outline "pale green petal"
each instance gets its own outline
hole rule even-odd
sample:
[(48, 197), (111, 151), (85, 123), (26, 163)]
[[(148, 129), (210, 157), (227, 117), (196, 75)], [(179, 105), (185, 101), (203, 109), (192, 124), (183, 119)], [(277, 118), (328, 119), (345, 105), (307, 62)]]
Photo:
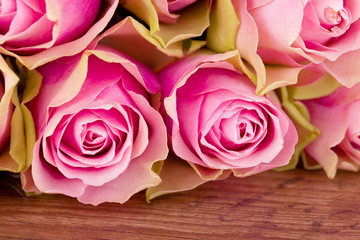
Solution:
[(0, 56), (0, 69), (3, 75), (4, 79), (4, 92), (0, 99), (0, 125), (4, 124), (2, 122), (7, 114), (7, 113), (12, 96), (15, 88), (19, 81), (19, 78), (12, 70), (8, 65), (1, 55)]
[(206, 38), (207, 42), (207, 46), (211, 49), (216, 52), (225, 52), (236, 49), (235, 41), (240, 22), (237, 16), (234, 8), (232, 4), (231, 0), (216, 0), (213, 1), (210, 19), (211, 24), (207, 31), (207, 35)]
[(164, 162), (159, 176), (162, 181), (158, 186), (148, 188), (146, 192), (146, 197), (148, 201), (162, 195), (176, 192), (190, 190), (206, 182), (208, 180), (203, 180), (186, 161), (182, 160), (171, 154), (170, 154)]
[(169, 154), (168, 158), (162, 163), (161, 171), (159, 175), (162, 181), (159, 185), (153, 187), (147, 188), (146, 194), (147, 202), (159, 196), (172, 193), (185, 191), (193, 189), (202, 184), (209, 181), (215, 180), (219, 180), (227, 178), (231, 173), (231, 171), (226, 171), (201, 167), (190, 163), (179, 158), (173, 154)]
[(10, 155), (14, 159), (18, 166), (17, 172), (22, 172), (26, 170), (31, 164), (33, 147), (35, 143), (36, 139), (36, 135), (35, 128), (32, 116), (30, 112), (25, 105), (28, 102), (32, 99), (38, 94), (41, 84), (42, 77), (37, 71), (33, 70), (28, 71), (24, 69), (20, 74), (22, 76), (20, 84), (23, 86), (23, 91), (19, 94), (16, 89), (12, 98), (15, 108), (11, 124), (11, 130)]
[(200, 166), (200, 165), (193, 164), (189, 162), (188, 164), (192, 167), (195, 172), (201, 177), (201, 179), (208, 181), (213, 180), (219, 180), (225, 178), (229, 176), (231, 172), (230, 170), (214, 169), (209, 168)]
[(295, 147), (295, 151), (288, 165), (280, 167), (275, 170), (282, 171), (292, 169), (294, 169), (298, 163), (301, 154), (306, 146), (319, 135), (319, 130), (314, 126), (310, 122), (310, 116), (308, 111), (304, 105), (300, 102), (293, 99), (293, 96), (289, 94), (287, 87), (283, 87), (279, 89), (283, 109), (287, 114), (292, 121), (295, 126), (297, 130), (299, 139), (297, 144)]
[[(201, 36), (210, 24), (209, 16), (210, 14), (210, 0), (200, 0), (193, 4), (188, 8), (183, 9), (176, 13), (179, 16), (175, 24), (168, 24), (159, 22), (158, 14), (154, 5), (150, 0), (126, 0), (122, 6), (131, 12), (143, 21), (149, 26), (149, 30), (140, 23), (135, 24), (133, 19), (133, 23), (141, 35), (148, 41), (155, 45), (160, 44), (160, 49), (157, 45), (158, 49), (169, 56), (180, 57), (184, 55), (179, 55), (178, 50), (182, 50), (182, 40), (188, 39)], [(192, 42), (191, 50), (188, 52), (192, 52), (204, 46), (206, 42), (197, 40)], [(154, 38), (151, 41), (148, 37)], [(153, 43), (155, 39), (158, 43)], [(141, 27), (137, 25), (142, 25)]]
[[(249, 79), (254, 80), (255, 78), (254, 74), (252, 72), (244, 62), (241, 57), (241, 55), (240, 51), (236, 49), (236, 50), (231, 51), (226, 53), (229, 57), (225, 60), (232, 64), (235, 68), (246, 74), (249, 78)], [(254, 83), (255, 85), (255, 81), (253, 81)]]
[(160, 23), (159, 31), (154, 31), (150, 30), (152, 35), (158, 40), (162, 47), (166, 48), (172, 44), (187, 39), (195, 37), (201, 36), (205, 30), (209, 27), (210, 23), (209, 17), (210, 13), (210, 0), (200, 0), (188, 7), (178, 12), (179, 16), (175, 24), (168, 24)]
[[(239, 49), (241, 55), (251, 67), (255, 73), (253, 77), (249, 76), (252, 81), (256, 84), (256, 93), (260, 95), (260, 93), (265, 84), (266, 79), (266, 75), (264, 63), (260, 57), (257, 53), (258, 47), (258, 33), (257, 26), (254, 20), (247, 10), (247, 1), (239, 0), (232, 0), (233, 5), (236, 12), (241, 23), (238, 29), (236, 37), (236, 48)], [(263, 90), (261, 94), (266, 94)]]
[(265, 68), (261, 58), (257, 55), (258, 37), (256, 24), (249, 13), (247, 11), (246, 1), (238, 0), (233, 1), (229, 0), (219, 1), (221, 0), (213, 1), (210, 20), (211, 24), (207, 31), (207, 47), (216, 52), (226, 52), (234, 49), (238, 49), (241, 56), (246, 61), (247, 65), (243, 69), (244, 71), (257, 87), (257, 94), (263, 94), (267, 93), (263, 89), (265, 86)]
[(288, 88), (290, 92), (291, 92), (294, 99), (299, 100), (305, 100), (323, 97), (330, 94), (334, 91), (339, 87), (342, 85), (333, 77), (329, 74), (325, 73), (323, 77), (311, 84), (310, 84), (303, 86), (295, 87), (289, 86)]
[[(11, 105), (11, 101), (15, 91), (16, 91), (16, 87), (19, 81), (19, 77), (15, 74), (6, 61), (0, 55), (0, 68), (4, 77), (5, 81), (5, 90), (3, 95), (0, 100), (0, 126), (7, 125), (6, 121), (9, 111), (13, 111), (13, 109), (8, 107), (12, 106)], [(19, 168), (18, 164), (13, 160), (9, 154), (10, 142), (0, 152), (0, 170), (10, 171), (13, 172), (17, 172)]]
[[(310, 170), (315, 170), (322, 169), (322, 166), (309, 155), (304, 151), (301, 154), (301, 158), (305, 169)], [(331, 175), (335, 176), (336, 170), (334, 172), (329, 175)]]
[(263, 84), (259, 83), (258, 82), (257, 89), (257, 94), (262, 95), (272, 90), (285, 86), (295, 84), (297, 83), (299, 74), (302, 69), (302, 67), (293, 67), (274, 65), (265, 65), (266, 73), (266, 80)]
[(153, 33), (159, 30), (159, 22), (157, 13), (155, 8), (151, 0), (125, 0), (127, 1), (122, 1), (123, 5), (121, 6), (123, 7), (134, 14), (137, 17), (145, 22), (150, 28), (150, 32)]
[[(182, 41), (171, 44), (165, 48), (153, 37), (148, 29), (140, 23), (131, 17), (128, 17), (123, 20), (109, 29), (99, 37), (98, 43), (106, 45), (116, 49), (136, 59), (156, 72), (163, 67), (172, 62), (177, 58), (180, 58), (184, 56), (183, 45)], [(187, 52), (190, 54), (203, 46), (205, 42), (199, 41), (192, 41), (190, 47)]]
[(164, 162), (165, 161), (158, 161), (154, 163), (152, 167), (152, 171), (158, 175), (159, 175), (163, 166)]

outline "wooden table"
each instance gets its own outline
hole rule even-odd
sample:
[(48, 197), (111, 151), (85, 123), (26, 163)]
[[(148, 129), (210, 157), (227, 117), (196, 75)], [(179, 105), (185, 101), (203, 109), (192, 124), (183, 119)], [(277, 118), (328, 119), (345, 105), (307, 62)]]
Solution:
[(74, 199), (59, 195), (44, 195), (28, 198), (24, 198), (11, 189), (3, 186), (0, 187), (0, 239), (155, 239), (159, 240), (166, 239), (293, 239), (360, 239), (360, 173), (339, 172), (334, 180), (329, 180), (322, 171), (306, 171), (299, 169), (292, 171), (280, 173), (270, 171), (243, 179), (231, 177), (227, 180), (207, 183), (194, 190), (160, 197), (148, 204), (144, 199), (144, 192), (139, 193), (123, 205), (110, 203), (102, 204), (96, 207), (79, 203)]

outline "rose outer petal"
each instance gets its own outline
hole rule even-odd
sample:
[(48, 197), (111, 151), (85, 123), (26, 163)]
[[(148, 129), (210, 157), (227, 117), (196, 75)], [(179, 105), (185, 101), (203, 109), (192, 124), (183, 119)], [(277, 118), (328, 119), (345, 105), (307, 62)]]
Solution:
[(44, 159), (41, 152), (40, 153), (41, 148), (40, 147), (41, 141), (36, 141), (34, 148), (34, 153), (32, 165), (32, 177), (34, 180), (36, 186), (41, 192), (46, 193), (61, 193), (72, 197), (76, 197), (82, 195), (85, 189), (85, 186), (81, 180), (77, 179), (71, 179), (67, 178), (63, 175), (55, 168), (47, 163)]
[(326, 173), (329, 178), (333, 178), (336, 173), (338, 161), (338, 157), (331, 149), (340, 143), (344, 137), (346, 130), (349, 121), (347, 111), (348, 111), (347, 107), (341, 106), (334, 106), (330, 108), (329, 107), (320, 105), (309, 101), (310, 102), (304, 102), (310, 113), (311, 119), (312, 124), (318, 128), (320, 132), (319, 136), (312, 141), (306, 148), (306, 152), (312, 157), (320, 164), (322, 165)]
[(148, 160), (139, 159), (141, 158), (132, 160), (127, 170), (122, 174), (112, 181), (106, 183), (100, 187), (91, 186), (87, 186), (83, 194), (77, 197), (80, 202), (87, 204), (97, 205), (104, 202), (113, 202), (124, 203), (134, 194), (149, 187), (158, 185), (162, 180), (153, 172), (149, 166), (152, 162)]
[(358, 75), (359, 77), (360, 71), (360, 62), (358, 61), (360, 54), (360, 50), (354, 50), (356, 51), (351, 51), (346, 53), (342, 55), (334, 61), (325, 60), (324, 63), (329, 73), (333, 76), (343, 85), (349, 88), (353, 86), (360, 81)]
[[(79, 7), (89, 10), (89, 15), (94, 15), (94, 9), (87, 9), (86, 6), (90, 6), (90, 1), (73, 1), (70, 5), (63, 1), (48, 0), (47, 17), (51, 21), (57, 22), (53, 31), (53, 37), (51, 41), (35, 46), (32, 50), (28, 48), (26, 51), (32, 51), (40, 48), (42, 50), (36, 54), (32, 53), (28, 56), (25, 54), (18, 54), (10, 49), (9, 51), (4, 47), (0, 49), (1, 52), (15, 57), (28, 68), (32, 69), (56, 59), (66, 56), (72, 56), (80, 52), (102, 31), (109, 21), (113, 14), (118, 4), (118, 0), (110, 0), (103, 5), (102, 11), (97, 17), (97, 21), (89, 23), (84, 25), (79, 21), (73, 24), (69, 24), (69, 21), (74, 17), (68, 18), (67, 12), (75, 12), (75, 16), (79, 16), (82, 15), (87, 17), (82, 11), (78, 11)], [(80, 34), (79, 32), (83, 26), (88, 25), (87, 31)], [(55, 45), (54, 44), (59, 37), (59, 44)], [(60, 15), (64, 19), (57, 19)], [(44, 28), (38, 28), (43, 32)], [(75, 38), (70, 39), (68, 38), (75, 36)], [(68, 34), (68, 30), (73, 33)], [(99, 4), (99, 0), (95, 1)], [(24, 24), (16, 24), (20, 26)], [(69, 30), (68, 27), (73, 28)]]
[[(259, 38), (259, 48), (262, 48), (270, 46), (275, 49), (285, 49), (289, 47), (298, 37), (300, 32), (302, 19), (303, 19), (303, 5), (301, 0), (289, 2), (285, 0), (280, 0), (276, 1), (271, 1), (260, 7), (251, 9), (249, 12), (254, 19), (258, 28)], [(272, 14), (279, 12), (284, 14)], [(288, 11), (289, 7), (293, 10)], [(271, 27), (273, 26), (278, 26), (275, 28)], [(285, 17), (287, 20), (283, 21)]]

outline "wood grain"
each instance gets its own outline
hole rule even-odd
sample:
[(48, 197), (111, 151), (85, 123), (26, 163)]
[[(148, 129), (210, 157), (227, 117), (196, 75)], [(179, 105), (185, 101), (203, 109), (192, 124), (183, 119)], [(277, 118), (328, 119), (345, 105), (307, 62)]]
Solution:
[(0, 186), (0, 239), (160, 239), (318, 239), (360, 239), (360, 177), (358, 173), (340, 172), (334, 180), (328, 180), (322, 171), (306, 171), (300, 169), (279, 174), (271, 171), (242, 179), (231, 177), (227, 180), (207, 183), (194, 190), (160, 197), (148, 204), (144, 199), (144, 192), (139, 193), (123, 205), (110, 203), (102, 204), (96, 207), (79, 203), (74, 199), (59, 195), (42, 195), (29, 198), (24, 198), (14, 191), (4, 186)]

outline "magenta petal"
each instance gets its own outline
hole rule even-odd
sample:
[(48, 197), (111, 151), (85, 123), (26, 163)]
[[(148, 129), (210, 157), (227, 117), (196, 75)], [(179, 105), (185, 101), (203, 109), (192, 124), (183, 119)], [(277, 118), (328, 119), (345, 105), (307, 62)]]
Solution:
[(149, 161), (142, 161), (139, 159), (135, 159), (129, 166), (126, 172), (125, 172), (112, 181), (106, 183), (100, 187), (91, 186), (87, 186), (84, 192), (81, 196), (78, 196), (78, 200), (83, 203), (88, 204), (97, 205), (104, 202), (112, 202), (123, 203), (127, 201), (132, 195), (140, 191), (149, 187), (155, 186), (161, 182), (160, 178), (152, 172), (149, 166)]
[(6, 36), (9, 36), (20, 33), (20, 32), (25, 30), (29, 27), (35, 22), (42, 17), (42, 14), (40, 14), (32, 10), (29, 6), (25, 4), (21, 1), (17, 1), (17, 9), (15, 17), (13, 19), (8, 32), (7, 31)]
[[(83, 149), (82, 148), (82, 143), (81, 134), (84, 129), (85, 125), (90, 122), (94, 122), (97, 120), (96, 116), (92, 115), (90, 111), (83, 110), (76, 114), (69, 117), (68, 123), (63, 123), (65, 128), (64, 132), (60, 136), (57, 132), (59, 131), (54, 132), (58, 136), (53, 140), (55, 141), (60, 145), (66, 145), (70, 147), (75, 150), (78, 154), (81, 154)], [(103, 135), (105, 134), (104, 132)]]
[[(136, 104), (139, 111), (142, 115), (147, 124), (148, 138), (146, 149), (138, 156), (134, 159), (142, 159), (139, 161), (146, 161), (146, 159), (152, 159), (154, 162), (158, 160), (162, 160), (166, 158), (168, 154), (168, 148), (167, 144), (168, 142), (167, 137), (167, 133), (165, 125), (163, 119), (159, 113), (150, 105), (148, 101), (143, 95), (137, 94), (133, 92), (129, 92), (129, 94)], [(137, 143), (136, 140), (133, 147), (134, 149), (136, 148), (141, 149), (146, 146), (136, 146)], [(139, 131), (146, 130), (139, 127)], [(143, 140), (139, 142), (143, 144)]]
[(174, 12), (179, 10), (197, 1), (198, 0), (170, 0), (172, 1), (168, 1), (168, 7), (170, 12)]
[[(123, 63), (124, 68), (129, 72), (125, 73), (126, 75), (127, 73), (127, 78), (130, 78), (130, 76), (135, 79), (149, 92), (153, 94), (154, 94), (160, 91), (162, 87), (159, 83), (158, 79), (154, 73), (149, 69), (135, 60), (131, 58), (121, 54), (123, 58), (128, 60), (129, 61)], [(139, 89), (139, 88), (135, 86), (134, 81), (127, 81), (125, 82), (124, 83), (124, 87), (127, 88), (135, 88)]]
[(5, 14), (16, 11), (16, 1), (8, 1), (4, 0), (6, 1), (1, 1), (1, 13), (4, 14)]
[(34, 149), (34, 155), (32, 163), (32, 176), (37, 187), (41, 192), (48, 193), (62, 193), (73, 197), (77, 197), (83, 194), (85, 187), (82, 181), (77, 179), (71, 179), (67, 178), (60, 173), (57, 169), (51, 166), (44, 161), (43, 160), (40, 152), (39, 151), (39, 145), (42, 140), (40, 138), (36, 143)]
[(115, 155), (116, 144), (112, 141), (109, 138), (109, 145), (106, 149), (106, 153), (98, 155), (89, 154), (84, 156), (79, 154), (69, 147), (65, 145), (61, 145), (59, 146), (59, 150), (56, 154), (59, 159), (58, 161), (60, 161), (64, 163), (65, 164), (69, 165), (69, 167), (77, 167), (84, 168), (95, 167), (95, 168), (99, 167), (103, 167), (109, 165), (109, 161), (110, 162), (114, 159)]
[[(82, 36), (89, 28), (89, 27), (93, 25), (94, 21), (98, 14), (101, 4), (101, 0), (85, 0), (73, 0), (70, 4), (64, 1), (51, 1), (51, 6), (55, 8), (53, 11), (57, 11), (56, 12), (58, 19), (57, 25), (59, 29), (58, 35), (55, 44), (59, 44), (70, 41)], [(81, 9), (81, 11), (78, 10)], [(73, 20), (76, 19), (76, 21)]]
[(0, 16), (0, 34), (5, 35), (8, 30), (9, 30), (10, 26), (11, 23), (15, 15), (15, 12), (10, 12), (12, 13), (2, 14)]
[(110, 144), (109, 143), (108, 139), (115, 137), (114, 141), (117, 139), (112, 132), (102, 121), (98, 120), (97, 121), (90, 123), (86, 124), (81, 134), (82, 142), (83, 153), (86, 155), (95, 155), (101, 152), (106, 151), (108, 150), (108, 146), (112, 145)]
[[(177, 104), (178, 111), (177, 111), (179, 118), (179, 127), (180, 133), (182, 137), (189, 145), (198, 150), (198, 142), (197, 142), (199, 130), (198, 132), (198, 121), (199, 117), (198, 115), (199, 113), (202, 100), (202, 97), (197, 97), (195, 98), (186, 98), (182, 99), (181, 104)], [(191, 107), (192, 111), (190, 115), (187, 107)]]
[(108, 166), (100, 168), (94, 168), (96, 167), (90, 168), (91, 167), (83, 168), (74, 168), (65, 164), (60, 160), (56, 161), (56, 165), (60, 172), (66, 177), (70, 179), (78, 179), (82, 181), (86, 185), (101, 186), (105, 183), (110, 181), (114, 179), (122, 173), (126, 167), (126, 162), (130, 162), (131, 147), (131, 143), (124, 145), (123, 147), (124, 153), (121, 157), (122, 164), (115, 164)]
[[(126, 103), (118, 102), (114, 105), (106, 103), (107, 104), (102, 104), (99, 102), (91, 106), (91, 111), (93, 115), (97, 117), (98, 120), (100, 120), (115, 133), (116, 132), (129, 132), (133, 129), (137, 129), (138, 125), (138, 118), (137, 114), (133, 113), (134, 110), (127, 106), (126, 107)], [(125, 105), (119, 105), (123, 103)]]
[[(7, 50), (12, 51), (17, 51), (18, 53), (31, 54), (35, 49), (42, 48), (41, 44), (45, 41), (51, 41), (51, 29), (54, 25), (54, 23), (48, 20), (45, 15), (40, 18), (40, 19), (35, 22), (25, 30), (17, 34), (12, 35), (6, 38), (6, 46)], [(38, 33), (34, 36), (34, 32)]]
[[(163, 88), (162, 93), (163, 91), (163, 97), (167, 97), (171, 95), (178, 85), (180, 85), (182, 81), (184, 81), (189, 77), (190, 77), (189, 73), (193, 70), (197, 69), (202, 62), (211, 62), (216, 61), (220, 59), (226, 55), (224, 54), (223, 56), (217, 55), (213, 55), (212, 52), (199, 52), (201, 53), (191, 55), (185, 59), (181, 59), (174, 64), (170, 64), (170, 65), (159, 72), (159, 78), (162, 84)], [(232, 64), (228, 64), (228, 66), (231, 65)], [(223, 65), (227, 63), (221, 64)]]
[(46, 1), (42, 0), (21, 0), (26, 4), (30, 7), (30, 8), (36, 12), (40, 13), (45, 14), (46, 10)]

